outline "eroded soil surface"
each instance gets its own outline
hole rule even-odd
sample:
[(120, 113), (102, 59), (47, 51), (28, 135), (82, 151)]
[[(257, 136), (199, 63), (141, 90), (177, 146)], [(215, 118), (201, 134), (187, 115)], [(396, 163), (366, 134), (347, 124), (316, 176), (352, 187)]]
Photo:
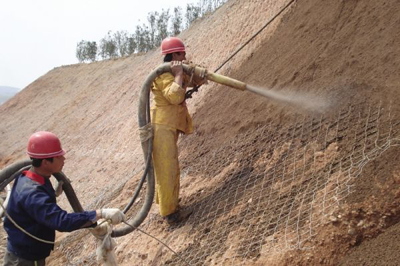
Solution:
[[(399, 260), (400, 180), (400, 114), (398, 90), (400, 86), (400, 6), (398, 1), (328, 1), (304, 0), (295, 2), (218, 72), (260, 88), (273, 90), (280, 95), (292, 96), (292, 101), (283, 102), (213, 84), (204, 85), (187, 103), (196, 127), (195, 133), (180, 138), (181, 186), (181, 205), (194, 211), (186, 221), (171, 227), (158, 214), (157, 204), (153, 206), (141, 229), (167, 243), (179, 256), (174, 254), (155, 240), (137, 231), (117, 239), (116, 253), (120, 265), (186, 265), (232, 265), (397, 265)], [(138, 96), (143, 80), (162, 60), (158, 50), (145, 54), (107, 61), (58, 67), (39, 78), (9, 101), (0, 106), (0, 167), (26, 158), (24, 151), (27, 140), (32, 133), (39, 130), (52, 131), (60, 137), (67, 152), (66, 164), (64, 169), (85, 209), (126, 206), (140, 178), (144, 166), (137, 125)], [(245, 1), (231, 0), (212, 14), (198, 21), (180, 36), (187, 45), (188, 59), (214, 70), (282, 8), (287, 1)], [(58, 233), (56, 248), (47, 261), (48, 265), (97, 265), (94, 236), (83, 230), (72, 233)], [(145, 198), (143, 192), (138, 202), (128, 214), (131, 218)], [(58, 200), (63, 208), (71, 210), (64, 195)], [(0, 230), (1, 246), (5, 247), (5, 232)], [(313, 102), (322, 108), (308, 109)]]

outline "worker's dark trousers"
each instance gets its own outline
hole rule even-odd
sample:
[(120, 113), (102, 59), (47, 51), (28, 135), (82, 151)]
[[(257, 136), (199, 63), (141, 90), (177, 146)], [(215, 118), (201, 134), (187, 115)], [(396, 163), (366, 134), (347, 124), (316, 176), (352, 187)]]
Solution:
[(44, 259), (36, 261), (31, 261), (20, 258), (13, 254), (7, 250), (5, 255), (4, 257), (4, 261), (3, 266), (45, 266), (45, 261)]

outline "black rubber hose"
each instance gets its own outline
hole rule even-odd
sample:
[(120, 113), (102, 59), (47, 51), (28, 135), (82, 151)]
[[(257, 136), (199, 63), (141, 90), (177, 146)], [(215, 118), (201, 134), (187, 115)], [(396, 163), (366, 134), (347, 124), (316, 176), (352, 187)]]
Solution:
[[(133, 196), (130, 201), (124, 209), (122, 212), (126, 214), (127, 212), (131, 207), (139, 195), (141, 189), (146, 179), (147, 174), (150, 168), (150, 166), (152, 162), (152, 138), (149, 142), (149, 152), (146, 160), (146, 164), (144, 172), (136, 189)], [(150, 107), (150, 95), (148, 95), (147, 99), (146, 114), (146, 118), (149, 124), (151, 122)]]
[(62, 171), (58, 173), (54, 173), (53, 176), (59, 181), (63, 181), (63, 183), (62, 187), (65, 194), (74, 212), (83, 212), (84, 210), (78, 199), (76, 194), (71, 184), (71, 182)]
[(16, 178), (17, 174), (17, 172), (22, 172), (22, 168), (24, 168), (31, 165), (31, 161), (29, 160), (20, 160), (22, 161), (17, 161), (17, 162), (8, 166), (0, 171), (0, 191), (4, 190), (5, 187)]
[(26, 166), (22, 168), (13, 174), (8, 178), (5, 181), (0, 187), (0, 191), (1, 191), (11, 182), (24, 171), (29, 170), (31, 167), (31, 165), (27, 165), (29, 166)]
[[(118, 237), (123, 236), (131, 232), (142, 223), (147, 216), (153, 203), (155, 188), (154, 172), (152, 164), (152, 138), (150, 138), (146, 141), (141, 143), (145, 161), (146, 165), (145, 172), (143, 176), (144, 177), (147, 176), (147, 184), (146, 195), (144, 203), (139, 211), (134, 218), (128, 221), (129, 226), (125, 226), (118, 229), (114, 229), (111, 235), (113, 237)], [(150, 95), (150, 89), (154, 80), (159, 74), (157, 74), (157, 69), (147, 77), (143, 85), (139, 95), (138, 112), (138, 116), (139, 128), (143, 127), (150, 123), (150, 103), (149, 99)], [(135, 192), (135, 194), (128, 205), (123, 211), (127, 211), (133, 203), (139, 193), (138, 188)], [(144, 178), (143, 177), (139, 184), (140, 187), (144, 182)]]
[[(116, 229), (112, 232), (112, 237), (117, 237), (125, 235), (131, 232), (142, 223), (147, 216), (153, 203), (155, 188), (154, 170), (152, 163), (152, 137), (148, 140), (141, 143), (146, 165), (144, 176), (147, 174), (147, 187), (145, 201), (142, 207), (136, 216), (128, 222), (130, 226), (126, 226), (122, 228)], [(154, 80), (159, 76), (167, 72), (171, 72), (171, 63), (164, 63), (150, 73), (142, 86), (139, 97), (138, 112), (139, 129), (150, 123), (150, 103), (149, 99), (150, 95), (150, 91)], [(136, 190), (134, 196), (124, 211), (128, 209), (132, 205), (138, 194), (138, 190)], [(184, 63), (182, 66), (185, 73), (190, 74), (190, 67)]]
[[(22, 160), (8, 166), (0, 171), (0, 191), (2, 190), (19, 175), (23, 171), (28, 170), (31, 166), (31, 160)], [(74, 190), (73, 189), (69, 180), (63, 172), (52, 174), (59, 181), (63, 181), (63, 189), (66, 196), (72, 207), (75, 212), (82, 212), (83, 209), (78, 199)]]
[[(146, 179), (147, 174), (149, 170), (151, 162), (151, 153), (149, 153), (148, 156), (145, 169), (143, 174), (138, 185), (135, 190), (134, 195), (131, 199), (127, 206), (124, 208), (123, 213), (125, 213), (126, 215), (127, 212), (131, 207), (139, 195), (141, 189)], [(152, 150), (152, 140), (149, 144), (149, 150)]]
[[(152, 138), (150, 138), (146, 141), (141, 143), (146, 165), (144, 176), (147, 174), (147, 185), (145, 201), (142, 207), (135, 217), (129, 221), (129, 226), (113, 230), (111, 237), (117, 237), (125, 235), (131, 232), (142, 223), (147, 216), (153, 202), (155, 190), (155, 185), (154, 172), (152, 162)], [(150, 74), (146, 79), (142, 87), (139, 97), (139, 104), (138, 119), (140, 128), (150, 123), (150, 102), (149, 104), (150, 91), (152, 84), (156, 77), (167, 72), (171, 72), (170, 63), (164, 63), (154, 70)], [(31, 164), (31, 160), (24, 160), (13, 164), (0, 171), (0, 187), (4, 188), (17, 176), (16, 172)], [(63, 189), (74, 211), (79, 212), (84, 211), (67, 177), (62, 173), (58, 173), (54, 174), (55, 178), (64, 182)], [(133, 203), (139, 193), (140, 187), (137, 189), (133, 198), (124, 211), (127, 211)], [(190, 75), (190, 66), (183, 64), (183, 68), (186, 73)], [(139, 183), (139, 187), (143, 186), (144, 180)]]

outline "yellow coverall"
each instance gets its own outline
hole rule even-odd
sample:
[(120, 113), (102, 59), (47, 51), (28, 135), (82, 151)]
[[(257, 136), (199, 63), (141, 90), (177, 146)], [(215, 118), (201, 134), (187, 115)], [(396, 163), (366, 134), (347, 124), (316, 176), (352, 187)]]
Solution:
[[(152, 90), (154, 97), (154, 103), (151, 109), (151, 115), (152, 125), (154, 129), (153, 148), (152, 152), (156, 181), (156, 189), (155, 202), (159, 204), (161, 216), (166, 216), (177, 211), (179, 198), (180, 174), (177, 143), (180, 132), (190, 135), (193, 131), (192, 119), (185, 104), (185, 90), (178, 84), (174, 82), (174, 76), (170, 73), (165, 73), (154, 79)], [(188, 78), (184, 75), (183, 88)]]

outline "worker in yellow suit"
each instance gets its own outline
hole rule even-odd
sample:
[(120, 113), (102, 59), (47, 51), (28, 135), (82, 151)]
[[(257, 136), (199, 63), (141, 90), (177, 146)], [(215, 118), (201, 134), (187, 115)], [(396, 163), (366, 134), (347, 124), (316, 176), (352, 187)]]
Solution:
[(180, 170), (179, 166), (177, 141), (180, 133), (187, 134), (191, 134), (193, 131), (192, 119), (188, 111), (185, 101), (185, 95), (188, 85), (189, 77), (183, 72), (182, 61), (186, 59), (185, 47), (182, 41), (176, 37), (170, 37), (163, 40), (161, 45), (162, 55), (165, 55), (164, 62), (171, 62), (171, 73), (167, 72), (157, 77), (153, 82), (152, 91), (154, 98), (153, 105), (151, 109), (151, 118), (154, 131), (153, 148), (153, 159), (156, 181), (156, 203), (159, 204), (161, 216), (165, 217), (168, 223), (173, 223), (178, 222), (189, 215), (186, 210), (186, 214), (179, 209)]

